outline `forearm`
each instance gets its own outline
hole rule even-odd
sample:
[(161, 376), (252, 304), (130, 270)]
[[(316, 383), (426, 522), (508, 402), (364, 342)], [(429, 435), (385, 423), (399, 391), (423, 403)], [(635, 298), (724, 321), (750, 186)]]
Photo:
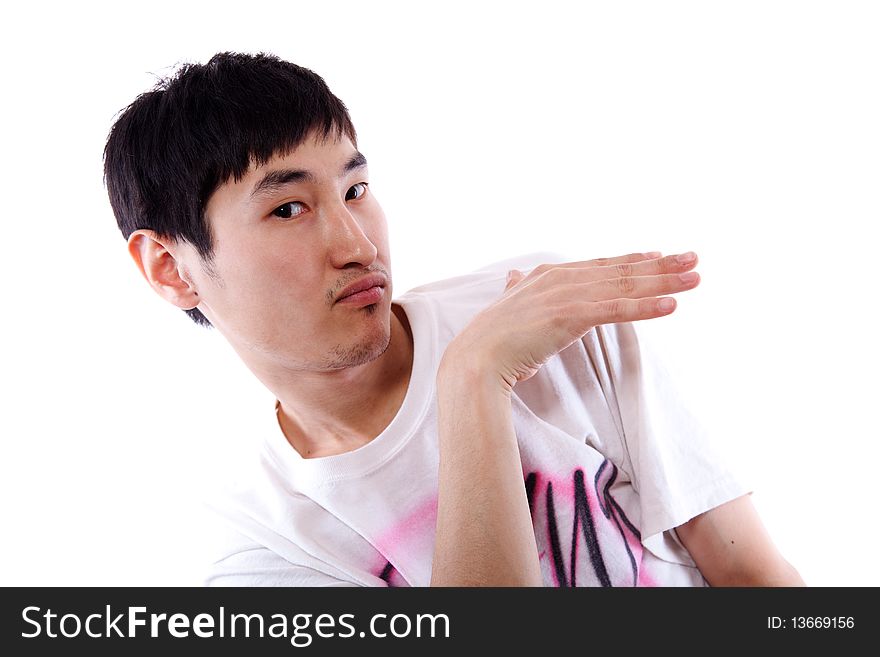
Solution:
[(752, 502), (750, 495), (743, 495), (692, 518), (674, 529), (709, 584), (713, 586), (764, 586), (806, 586), (798, 571), (784, 558), (775, 545)]
[(509, 394), (471, 363), (445, 361), (438, 375), (438, 401), (440, 456), (438, 514), (431, 586), (542, 586), (542, 582), (533, 527), (526, 495), (519, 452), (513, 426)]
[(763, 564), (759, 569), (751, 564), (745, 565), (738, 570), (734, 569), (714, 581), (707, 580), (712, 586), (719, 587), (805, 587), (806, 583), (795, 568), (783, 558), (770, 565)]
[(764, 578), (756, 580), (750, 585), (754, 586), (775, 587), (806, 587), (807, 585), (797, 570), (792, 566), (786, 562), (775, 571), (767, 574)]

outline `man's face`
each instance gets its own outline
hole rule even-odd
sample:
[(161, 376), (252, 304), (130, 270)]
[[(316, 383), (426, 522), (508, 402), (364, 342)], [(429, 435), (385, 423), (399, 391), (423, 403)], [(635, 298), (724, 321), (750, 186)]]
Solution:
[[(200, 296), (200, 309), (240, 353), (260, 354), (276, 364), (291, 369), (336, 370), (369, 362), (382, 354), (389, 344), (392, 289), (386, 220), (382, 211), (369, 189), (366, 163), (348, 138), (321, 140), (313, 134), (290, 154), (278, 156), (265, 165), (251, 168), (238, 183), (231, 179), (212, 195), (205, 210), (216, 245), (209, 273), (201, 267), (189, 268)], [(385, 286), (341, 302), (342, 289), (369, 276), (382, 278)]]

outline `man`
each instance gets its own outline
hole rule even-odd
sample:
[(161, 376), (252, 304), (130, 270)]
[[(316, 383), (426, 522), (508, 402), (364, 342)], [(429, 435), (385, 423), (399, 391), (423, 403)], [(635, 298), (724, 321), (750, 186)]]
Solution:
[(134, 261), (155, 291), (199, 322), (217, 328), (276, 398), (276, 414), (248, 479), (215, 503), (228, 528), (207, 580), (211, 584), (274, 585), (788, 585), (803, 582), (770, 541), (744, 489), (726, 470), (665, 386), (662, 371), (640, 345), (633, 322), (667, 315), (676, 307), (671, 295), (697, 286), (696, 255), (662, 257), (655, 253), (553, 265), (531, 257), (414, 290), (394, 300), (385, 217), (369, 186), (367, 166), (346, 108), (314, 73), (273, 57), (222, 53), (203, 66), (191, 64), (138, 99), (115, 121), (105, 151), (105, 178), (114, 211)]

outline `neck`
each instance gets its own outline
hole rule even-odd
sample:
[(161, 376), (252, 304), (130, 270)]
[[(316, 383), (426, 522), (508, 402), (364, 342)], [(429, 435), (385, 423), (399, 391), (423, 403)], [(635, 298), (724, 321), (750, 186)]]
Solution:
[(289, 443), (305, 458), (333, 455), (354, 450), (369, 442), (381, 433), (395, 417), (405, 397), (412, 369), (413, 351), (411, 331), (405, 314), (399, 306), (392, 305), (389, 347), (382, 355), (366, 364), (330, 372), (297, 372), (295, 376), (281, 377), (260, 377), (277, 398), (278, 421)]

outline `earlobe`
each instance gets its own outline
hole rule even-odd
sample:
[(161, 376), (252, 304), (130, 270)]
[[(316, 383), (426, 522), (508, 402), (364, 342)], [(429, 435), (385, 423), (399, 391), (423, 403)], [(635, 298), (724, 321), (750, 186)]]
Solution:
[(183, 262), (178, 260), (171, 249), (173, 242), (159, 236), (153, 231), (144, 229), (131, 233), (128, 242), (128, 252), (146, 280), (159, 295), (172, 304), (183, 309), (195, 308), (199, 303), (199, 297), (194, 283)]

